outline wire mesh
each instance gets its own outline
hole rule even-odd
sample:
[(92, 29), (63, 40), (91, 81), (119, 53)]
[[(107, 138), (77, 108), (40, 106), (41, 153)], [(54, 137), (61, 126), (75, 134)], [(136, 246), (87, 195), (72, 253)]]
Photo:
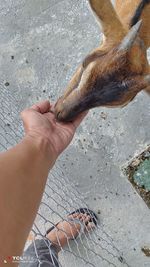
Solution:
[[(45, 240), (45, 233), (50, 227), (54, 226), (57, 238), (57, 243), (60, 244), (59, 235), (57, 232), (57, 226), (55, 226), (59, 221), (67, 221), (67, 216), (78, 208), (88, 208), (87, 203), (86, 203), (82, 194), (70, 180), (64, 173), (62, 163), (60, 159), (49, 175), (43, 196), (40, 207), (31, 232), (27, 241), (26, 248), (33, 242), (34, 242), (35, 251), (38, 259), (38, 251), (35, 240), (40, 239)], [(72, 266), (92, 266), (96, 267), (101, 266), (112, 266), (116, 267), (121, 266), (130, 266), (124, 258), (121, 252), (114, 243), (110, 235), (106, 232), (104, 227), (100, 222), (94, 231), (89, 231), (91, 232), (81, 234), (78, 239), (70, 240), (70, 236), (65, 231), (62, 226), (61, 230), (67, 238), (67, 245), (64, 247), (61, 246), (61, 251), (59, 254), (59, 265), (64, 267), (68, 265), (68, 259), (71, 260)], [(1, 84), (2, 92), (0, 119), (0, 150), (3, 151), (14, 145), (16, 143), (23, 137), (23, 128), (19, 117), (19, 113), (21, 109), (21, 105), (19, 111), (16, 107), (17, 101), (14, 96), (11, 96), (10, 92), (5, 88)], [(71, 234), (73, 224), (76, 229), (78, 224), (74, 222), (68, 225)], [(51, 247), (49, 247), (49, 253), (52, 253)], [(41, 263), (39, 259), (39, 267)]]
[[(56, 256), (51, 248), (51, 243), (46, 243), (45, 233), (50, 227), (54, 226), (60, 221), (67, 221), (67, 215), (79, 208), (89, 208), (85, 200), (85, 196), (80, 189), (76, 187), (75, 183), (71, 182), (69, 175), (63, 171), (63, 165), (69, 163), (69, 159), (64, 160), (60, 159), (50, 173), (47, 182), (39, 210), (36, 217), (32, 230), (28, 238), (25, 249), (33, 242), (36, 256), (40, 267), (41, 263), (39, 256), (39, 252), (35, 240), (40, 239), (45, 241), (52, 259)], [(20, 111), (26, 106), (26, 102), (30, 103), (30, 95), (32, 100), (38, 100), (37, 93), (41, 87), (44, 92), (48, 87), (49, 91), (49, 97), (53, 98), (55, 93), (55, 100), (60, 92), (56, 89), (60, 87), (60, 80), (62, 84), (65, 76), (66, 83), (70, 78), (71, 68), (66, 71), (64, 66), (62, 66), (63, 71), (55, 73), (54, 64), (50, 64), (52, 73), (51, 82), (54, 85), (53, 90), (49, 88), (49, 63), (48, 67), (44, 69), (44, 75), (42, 71), (42, 65), (39, 69), (36, 65), (37, 72), (41, 79), (36, 78), (32, 86), (31, 83), (25, 83), (24, 91), (29, 85), (30, 93), (22, 94), (22, 89), (23, 83), (21, 79), (17, 85), (16, 94), (12, 94), (8, 87), (4, 86), (7, 75), (2, 73), (0, 86), (1, 90), (0, 133), (0, 151), (4, 151), (19, 142), (23, 135), (23, 128), (19, 116)], [(59, 265), (63, 267), (71, 265), (72, 267), (81, 266), (105, 267), (112, 266), (117, 267), (130, 266), (124, 256), (122, 252), (116, 245), (111, 235), (107, 233), (101, 219), (95, 230), (87, 233), (83, 233), (78, 239), (71, 240), (63, 228), (60, 230), (65, 234), (67, 241), (67, 245), (61, 248), (59, 255)], [(48, 57), (47, 51), (47, 47), (45, 48), (45, 44), (42, 39), (41, 31), (44, 31), (48, 37), (51, 32), (51, 43), (54, 49), (52, 52), (55, 56), (55, 68), (60, 67), (60, 56), (62, 57), (63, 51), (55, 51), (55, 43), (60, 33), (57, 28), (59, 24), (63, 30), (68, 20), (68, 15), (71, 19), (72, 24), (75, 17), (77, 18), (79, 2), (81, 7), (84, 6), (85, 10), (87, 9), (87, 1), (71, 1), (71, 8), (68, 0), (66, 7), (61, 11), (63, 1), (51, 0), (48, 7), (40, 8), (40, 12), (43, 16), (47, 16), (47, 12), (53, 12), (57, 7), (63, 14), (62, 16), (55, 18), (55, 11), (53, 15), (54, 22), (53, 27), (49, 25), (45, 24), (44, 29), (39, 26), (37, 17), (34, 17), (32, 23), (29, 21), (29, 25), (36, 22), (38, 26), (31, 29), (27, 29), (27, 34), (25, 23), (19, 27), (23, 27), (24, 35), (23, 37), (16, 34), (15, 38), (11, 42), (12, 48), (1, 45), (1, 52), (12, 54), (17, 49), (19, 44), (20, 53), (23, 59), (17, 54), (19, 63), (19, 75), (25, 75), (21, 71), (28, 63), (25, 54), (30, 58), (32, 51), (31, 46), (36, 47), (40, 52), (40, 42), (42, 43), (44, 52), (42, 54), (45, 65)], [(30, 7), (30, 1), (23, 1), (19, 2), (9, 1), (9, 8), (5, 8), (5, 1), (1, 1), (2, 3), (0, 12), (7, 16), (12, 14), (17, 18), (19, 11), (25, 8), (26, 2)], [(82, 38), (86, 30), (84, 27), (79, 30), (76, 25), (75, 32), (77, 38)], [(74, 54), (67, 54), (67, 63), (72, 65)], [(76, 57), (76, 64), (80, 63), (82, 52), (79, 50)], [(68, 39), (74, 39), (73, 34), (68, 28)], [(72, 43), (72, 51), (77, 49), (77, 41)], [(60, 242), (56, 227), (56, 233), (58, 245)], [(91, 25), (92, 31), (96, 32), (96, 27)], [(69, 225), (70, 233), (72, 230), (72, 224)], [(17, 45), (14, 43), (18, 37)], [(26, 52), (23, 51), (26, 44)], [(14, 69), (18, 74), (18, 68)], [(7, 74), (7, 68), (3, 71)], [(45, 85), (41, 82), (45, 79)], [(74, 223), (74, 229), (78, 224)], [(96, 188), (96, 180), (94, 185)], [(15, 71), (12, 75), (15, 76)], [(86, 45), (91, 48), (89, 44)], [(62, 62), (65, 61), (63, 57)]]

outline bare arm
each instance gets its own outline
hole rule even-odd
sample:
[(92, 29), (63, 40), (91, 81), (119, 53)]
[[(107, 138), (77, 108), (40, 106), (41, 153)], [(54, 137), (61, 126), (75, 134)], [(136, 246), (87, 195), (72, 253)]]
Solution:
[(52, 153), (48, 148), (47, 142), (43, 139), (34, 139), (25, 137), (23, 141), (18, 145), (5, 153), (1, 154), (0, 159), (0, 212), (1, 216), (0, 225), (0, 255), (20, 255), (22, 251), (25, 241), (27, 237), (36, 214), (45, 184), (49, 169), (54, 163), (56, 159)]
[(40, 203), (49, 171), (53, 166), (60, 153), (66, 148), (73, 138), (74, 133), (84, 116), (84, 115), (77, 118), (73, 123), (65, 124), (61, 124), (56, 122), (53, 114), (49, 112), (50, 108), (50, 103), (47, 101), (34, 106), (31, 109), (25, 110), (22, 114), (26, 135), (20, 144), (0, 155), (0, 256), (4, 258), (9, 255), (21, 255), (24, 245), (34, 220)]

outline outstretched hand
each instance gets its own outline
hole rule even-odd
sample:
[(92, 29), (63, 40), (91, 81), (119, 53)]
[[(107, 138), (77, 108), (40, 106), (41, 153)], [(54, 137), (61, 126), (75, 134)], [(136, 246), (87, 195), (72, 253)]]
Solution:
[(63, 123), (57, 122), (54, 115), (52, 111), (51, 112), (52, 107), (49, 101), (45, 101), (34, 105), (30, 108), (25, 110), (21, 113), (21, 115), (24, 125), (26, 135), (30, 136), (33, 138), (41, 137), (47, 140), (48, 140), (49, 147), (53, 149), (54, 153), (56, 153), (56, 157), (68, 146), (72, 139), (78, 126), (79, 126), (85, 116), (86, 116), (87, 112), (85, 112), (79, 115), (73, 122), (67, 123)]

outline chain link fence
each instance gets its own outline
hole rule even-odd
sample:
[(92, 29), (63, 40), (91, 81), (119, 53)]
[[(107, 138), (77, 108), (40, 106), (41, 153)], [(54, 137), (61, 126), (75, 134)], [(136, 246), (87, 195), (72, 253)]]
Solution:
[[(55, 100), (59, 97), (61, 89), (65, 87), (76, 67), (92, 48), (95, 48), (99, 43), (100, 36), (99, 27), (94, 24), (94, 20), (88, 10), (87, 0), (78, 1), (44, 0), (7, 0), (1, 1), (0, 16), (1, 16), (0, 25), (0, 80), (0, 151), (4, 151), (17, 144), (24, 134), (22, 125), (19, 114), (22, 109), (34, 102), (44, 98), (48, 98)], [(76, 181), (73, 182), (69, 174), (64, 166), (70, 166), (69, 157), (64, 157), (59, 159), (49, 175), (39, 210), (36, 217), (33, 227), (26, 244), (26, 249), (33, 241), (37, 257), (38, 259), (38, 254), (35, 239), (45, 239), (45, 233), (50, 227), (55, 226), (58, 222), (67, 220), (67, 216), (75, 210), (81, 208), (88, 208), (84, 193), (82, 192), (82, 188), (76, 186)], [(59, 255), (60, 266), (65, 267), (69, 266), (73, 267), (80, 266), (107, 267), (111, 266), (118, 267), (130, 266), (121, 249), (116, 246), (116, 241), (111, 236), (110, 232), (106, 228), (101, 214), (97, 228), (87, 234), (83, 234), (77, 239), (70, 241), (66, 235), (68, 242), (66, 247), (61, 248)], [(115, 149), (118, 143), (113, 140), (115, 140), (116, 129), (120, 127), (120, 122), (118, 119), (118, 124), (114, 121), (115, 129), (111, 139), (106, 136), (105, 143), (109, 145), (114, 142), (114, 154), (120, 153)], [(94, 122), (88, 124), (87, 131), (87, 136), (93, 127), (102, 127), (102, 125), (95, 125)], [(107, 147), (101, 146), (101, 153), (106, 153)], [(101, 181), (102, 191), (109, 190)], [(97, 180), (90, 186), (99, 187)], [(111, 166), (107, 165), (107, 173), (111, 172)], [(103, 136), (106, 129), (99, 128)], [(90, 195), (90, 188), (88, 188), (86, 194)], [(101, 165), (98, 171), (103, 174)], [(92, 145), (95, 143), (96, 135), (92, 141)], [(108, 150), (110, 158), (112, 152)], [(83, 12), (81, 16), (80, 12), (81, 8)], [(89, 206), (94, 209), (93, 205)], [(109, 124), (107, 128), (109, 132)], [(99, 143), (95, 144), (99, 147)]]
[[(63, 163), (65, 162), (60, 159), (49, 175), (44, 193), (38, 213), (31, 232), (27, 241), (26, 248), (28, 247), (31, 242), (34, 242), (36, 254), (38, 258), (38, 252), (36, 249), (36, 245), (35, 241), (37, 238), (41, 239), (45, 239), (45, 234), (48, 229), (60, 221), (64, 221), (67, 220), (67, 215), (80, 208), (88, 208), (86, 203), (82, 194), (70, 180), (63, 171)], [(99, 221), (97, 228), (87, 234), (82, 234), (79, 238), (72, 241), (66, 236), (68, 240), (68, 245), (62, 248), (59, 256), (60, 266), (67, 267), (70, 261), (72, 267), (81, 266), (91, 266), (96, 267), (103, 266), (112, 266), (116, 267), (123, 266), (129, 266), (126, 260), (119, 249), (114, 243), (110, 235), (106, 232), (103, 224)], [(17, 101), (14, 96), (12, 96), (8, 89), (1, 84), (2, 93), (1, 98), (0, 125), (0, 151), (4, 151), (18, 142), (23, 137), (23, 128), (19, 117), (19, 113), (23, 108), (17, 109)]]

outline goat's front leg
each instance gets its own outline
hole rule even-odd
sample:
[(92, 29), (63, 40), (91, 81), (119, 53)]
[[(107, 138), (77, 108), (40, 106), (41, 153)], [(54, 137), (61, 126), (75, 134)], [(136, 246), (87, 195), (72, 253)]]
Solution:
[(110, 0), (89, 0), (89, 3), (93, 11), (102, 27), (102, 32), (103, 32), (105, 37), (104, 41), (104, 45), (106, 42), (107, 46), (109, 42), (110, 46), (111, 44), (115, 44), (121, 41), (126, 34), (126, 32), (112, 4)]

